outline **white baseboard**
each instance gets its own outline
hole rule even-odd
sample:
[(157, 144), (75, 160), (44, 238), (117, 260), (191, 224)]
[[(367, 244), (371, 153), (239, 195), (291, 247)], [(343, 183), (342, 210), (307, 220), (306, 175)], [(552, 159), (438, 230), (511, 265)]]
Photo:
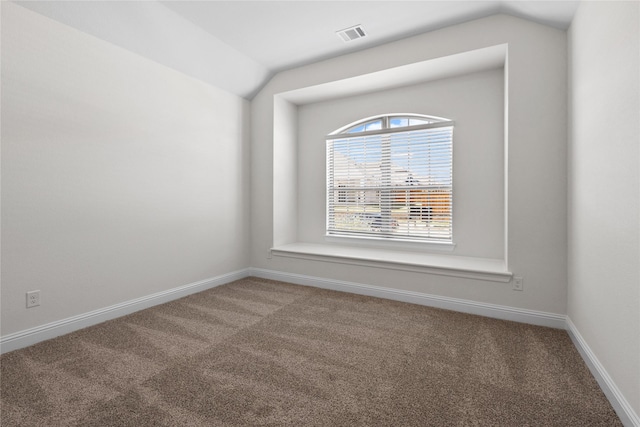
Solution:
[(256, 268), (247, 268), (118, 304), (33, 328), (0, 337), (0, 354), (25, 347), (90, 326), (160, 304), (164, 303), (250, 276), (287, 282), (296, 284), (377, 297), (495, 318), (567, 330), (572, 340), (616, 412), (626, 427), (640, 427), (640, 419), (622, 394), (570, 319), (564, 315), (477, 302), (469, 300), (445, 297), (415, 292), (323, 278)]
[(561, 329), (566, 329), (565, 315), (544, 312), (478, 302), (469, 300), (445, 297), (410, 291), (368, 285), (276, 271), (256, 268), (250, 268), (251, 275), (262, 278), (283, 281), (303, 285), (389, 299), (483, 316)]
[(461, 299), (438, 296), (415, 292), (322, 278), (264, 269), (251, 268), (249, 273), (253, 276), (303, 285), (383, 298), (484, 316), (567, 330), (569, 335), (619, 417), (626, 427), (640, 427), (640, 419), (596, 357), (569, 318), (563, 315), (484, 303)]
[(247, 277), (251, 269), (247, 268), (182, 286), (135, 299), (61, 320), (0, 337), (0, 354), (22, 348), (81, 329), (144, 309), (180, 298), (218, 286)]
[(569, 317), (567, 316), (566, 322), (569, 335), (593, 375), (624, 425), (628, 427), (640, 427), (640, 418), (620, 391), (611, 377), (590, 348)]

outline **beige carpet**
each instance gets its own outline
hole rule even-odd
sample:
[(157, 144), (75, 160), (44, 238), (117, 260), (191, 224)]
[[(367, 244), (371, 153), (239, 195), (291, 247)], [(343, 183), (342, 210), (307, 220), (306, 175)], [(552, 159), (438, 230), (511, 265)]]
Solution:
[(248, 278), (1, 356), (1, 426), (245, 426), (617, 426), (621, 423), (564, 331), (509, 322), (384, 300), (253, 278)]

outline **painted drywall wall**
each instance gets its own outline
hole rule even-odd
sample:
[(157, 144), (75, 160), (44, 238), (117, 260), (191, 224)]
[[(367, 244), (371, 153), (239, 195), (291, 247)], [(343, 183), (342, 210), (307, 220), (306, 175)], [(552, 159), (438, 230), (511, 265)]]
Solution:
[[(566, 32), (503, 15), (497, 15), (409, 38), (382, 46), (280, 73), (253, 99), (252, 108), (252, 266), (267, 269), (394, 288), (555, 313), (566, 313), (566, 148)], [(274, 243), (273, 213), (280, 200), (274, 198), (274, 173), (281, 164), (274, 151), (274, 98), (285, 92), (350, 78), (428, 60), (508, 43), (507, 77), (508, 141), (508, 249), (509, 269), (525, 278), (525, 292), (513, 292), (509, 284), (331, 263), (322, 261), (269, 257), (269, 250)], [(324, 164), (324, 157), (317, 160)]]
[[(249, 176), (248, 101), (5, 1), (2, 5), (2, 336), (245, 268), (249, 266)], [(25, 291), (41, 290), (41, 306), (26, 310)]]
[[(282, 203), (274, 206), (274, 236), (277, 236), (275, 244), (285, 243), (296, 240), (295, 229), (289, 225), (295, 223), (296, 211), (287, 208), (296, 203), (297, 187), (297, 168), (274, 168), (274, 189), (275, 195)], [(281, 159), (288, 164), (295, 165), (297, 156), (297, 123), (295, 119), (297, 112), (296, 106), (277, 96), (274, 100), (276, 107), (282, 109), (285, 113), (275, 117), (274, 124), (274, 135), (279, 135), (280, 143), (274, 149), (274, 155)]]
[(636, 2), (582, 2), (569, 31), (570, 63), (570, 120), (568, 246), (569, 258), (568, 316), (636, 413), (640, 415), (640, 110), (640, 30), (640, 4)]
[(453, 176), (454, 188), (453, 211), (455, 254), (463, 256), (503, 259), (504, 255), (504, 89), (503, 68), (363, 95), (303, 105), (298, 109), (298, 157), (297, 237), (300, 242), (325, 243), (326, 177), (326, 164), (318, 160), (324, 158), (326, 149), (325, 135), (359, 119), (389, 113), (415, 113), (445, 117), (455, 122), (453, 153)]

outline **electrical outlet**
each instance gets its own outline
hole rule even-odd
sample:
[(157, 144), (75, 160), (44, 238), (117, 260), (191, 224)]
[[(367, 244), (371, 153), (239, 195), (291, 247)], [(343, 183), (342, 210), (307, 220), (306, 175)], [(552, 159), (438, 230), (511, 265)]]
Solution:
[(37, 306), (41, 305), (40, 304), (40, 291), (38, 290), (34, 290), (36, 291), (31, 291), (26, 293), (26, 307), (29, 308)]
[(523, 291), (523, 277), (517, 276), (515, 278), (514, 276), (513, 286), (513, 290), (519, 291)]

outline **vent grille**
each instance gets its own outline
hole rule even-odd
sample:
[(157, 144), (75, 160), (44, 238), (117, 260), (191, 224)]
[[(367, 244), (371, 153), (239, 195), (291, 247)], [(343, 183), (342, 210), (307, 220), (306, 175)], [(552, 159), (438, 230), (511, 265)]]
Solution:
[(349, 42), (366, 36), (366, 33), (360, 24), (355, 26), (351, 27), (335, 32), (340, 37), (343, 42)]

